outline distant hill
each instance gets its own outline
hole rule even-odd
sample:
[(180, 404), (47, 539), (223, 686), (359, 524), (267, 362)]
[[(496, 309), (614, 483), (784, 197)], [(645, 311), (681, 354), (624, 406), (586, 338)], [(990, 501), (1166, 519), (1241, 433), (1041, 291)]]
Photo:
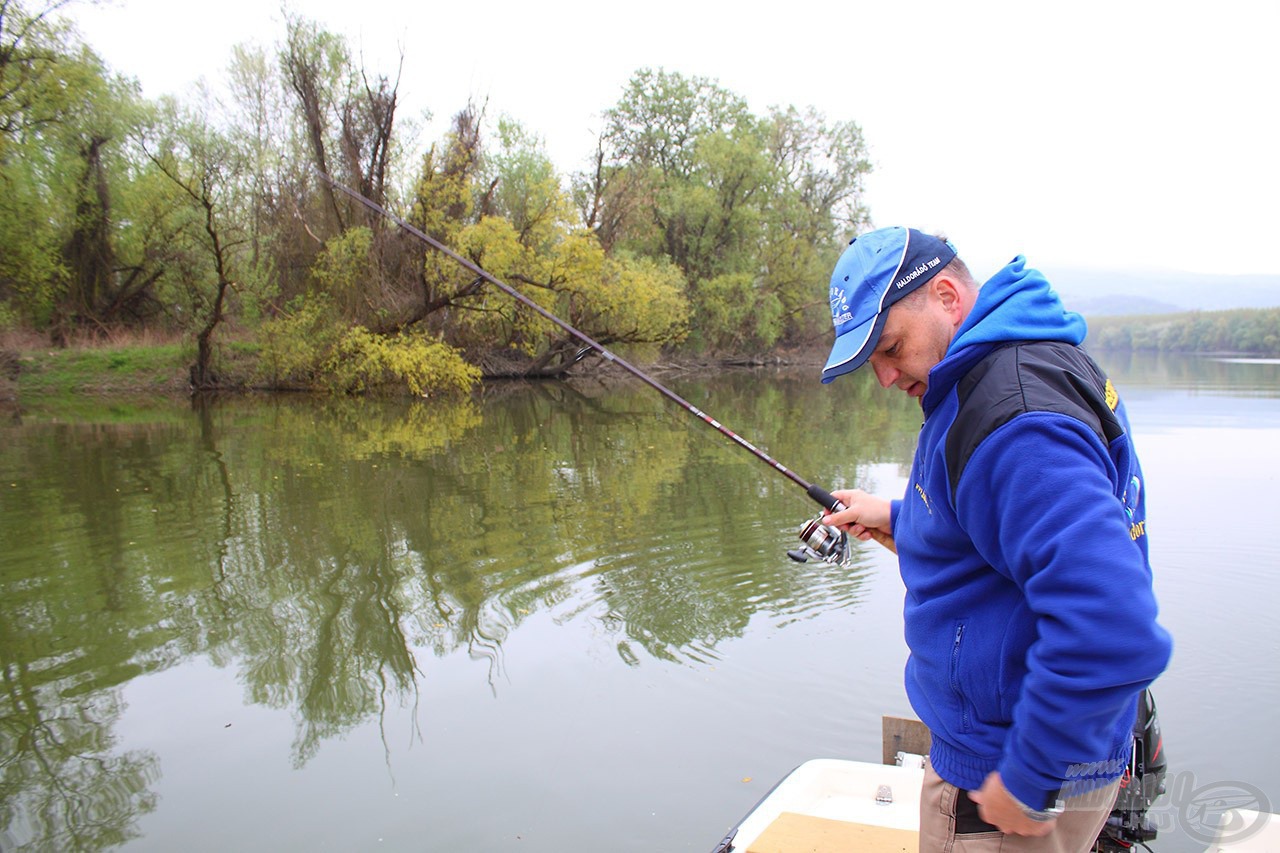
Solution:
[(1157, 314), (1193, 310), (1213, 311), (1240, 308), (1280, 307), (1280, 275), (1215, 275), (1175, 272), (1119, 272), (1047, 267), (1043, 270), (1070, 310), (1087, 315)]
[(1138, 296), (1116, 294), (1091, 297), (1079, 297), (1059, 292), (1070, 310), (1087, 316), (1150, 315), (1178, 313), (1187, 309), (1169, 303)]

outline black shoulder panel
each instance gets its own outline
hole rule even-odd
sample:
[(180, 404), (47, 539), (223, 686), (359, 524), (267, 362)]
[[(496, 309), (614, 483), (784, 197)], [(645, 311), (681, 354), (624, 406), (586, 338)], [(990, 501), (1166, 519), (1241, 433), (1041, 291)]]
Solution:
[(1053, 412), (1073, 417), (1088, 426), (1105, 446), (1125, 431), (1114, 411), (1115, 397), (1104, 374), (1080, 347), (1058, 342), (1028, 342), (1010, 344), (996, 349), (971, 369), (957, 384), (959, 410), (947, 436), (946, 457), (953, 501), (964, 468), (980, 444), (994, 431), (1020, 414), (1031, 412)]

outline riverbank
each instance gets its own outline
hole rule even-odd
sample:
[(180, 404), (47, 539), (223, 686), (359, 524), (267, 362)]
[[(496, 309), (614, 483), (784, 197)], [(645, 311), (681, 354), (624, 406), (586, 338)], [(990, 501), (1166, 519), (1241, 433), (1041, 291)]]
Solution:
[(29, 347), (0, 350), (0, 362), (4, 367), (4, 385), (0, 387), (0, 398), (10, 402), (39, 397), (86, 395), (186, 394), (190, 391), (189, 370), (193, 359), (190, 346), (177, 342), (116, 344), (105, 342), (100, 344), (70, 346), (65, 348)]
[[(184, 396), (190, 393), (190, 369), (195, 359), (193, 343), (178, 336), (139, 335), (78, 342), (59, 348), (50, 346), (45, 339), (31, 334), (9, 333), (0, 340), (0, 403), (11, 407), (30, 400), (86, 396), (109, 397), (128, 397), (145, 395)], [(224, 357), (220, 360), (228, 380), (228, 389), (247, 386), (253, 374), (256, 347), (233, 342), (224, 348)]]
[[(186, 396), (192, 393), (190, 370), (195, 359), (193, 343), (181, 339), (84, 342), (56, 349), (35, 336), (11, 336), (0, 342), (0, 405), (13, 408), (34, 400), (85, 396), (111, 398), (147, 396)], [(803, 349), (783, 350), (755, 356), (713, 357), (685, 355), (664, 355), (661, 359), (635, 364), (648, 375), (665, 376), (720, 370), (783, 366), (820, 365), (827, 353), (822, 346)], [(231, 342), (222, 348), (216, 367), (219, 393), (302, 391), (265, 385), (260, 378), (258, 346), (249, 342)], [(611, 362), (588, 359), (573, 369), (571, 376), (610, 380), (625, 378), (631, 374)], [(481, 381), (490, 386), (512, 380), (487, 376)]]

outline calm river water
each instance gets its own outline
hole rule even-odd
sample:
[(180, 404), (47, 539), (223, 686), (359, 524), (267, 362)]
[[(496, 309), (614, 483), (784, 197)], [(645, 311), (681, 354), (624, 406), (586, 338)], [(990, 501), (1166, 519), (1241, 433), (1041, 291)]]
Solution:
[[(502, 385), (467, 403), (270, 399), (104, 405), (74, 410), (36, 407), (0, 430), (0, 849), (516, 851), (707, 851), (775, 781), (804, 759), (827, 756), (878, 760), (881, 714), (911, 714), (902, 687), (901, 586), (891, 554), (863, 545), (851, 570), (791, 562), (784, 554), (812, 507), (794, 485), (644, 386)], [(1275, 497), (1280, 466), (1280, 363), (1104, 357), (1132, 416), (1149, 482), (1150, 530), (1163, 622), (1175, 634), (1175, 660), (1155, 688), (1171, 767), (1156, 851), (1199, 851), (1213, 809), (1252, 797), (1280, 809), (1275, 710), (1280, 701), (1280, 540)], [(823, 388), (811, 371), (672, 378), (675, 390), (803, 475), (824, 485), (900, 491), (920, 418), (913, 402), (883, 393), (864, 376)]]

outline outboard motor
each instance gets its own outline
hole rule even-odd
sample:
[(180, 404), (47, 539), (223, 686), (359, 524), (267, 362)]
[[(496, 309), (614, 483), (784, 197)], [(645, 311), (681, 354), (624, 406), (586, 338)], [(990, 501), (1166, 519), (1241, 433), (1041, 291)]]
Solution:
[(1157, 836), (1156, 826), (1147, 816), (1147, 812), (1158, 797), (1165, 792), (1165, 781), (1167, 762), (1163, 749), (1162, 737), (1153, 696), (1149, 690), (1144, 690), (1139, 700), (1138, 712), (1133, 731), (1133, 748), (1129, 765), (1122, 777), (1116, 803), (1095, 844), (1094, 850), (1100, 853), (1122, 853), (1132, 850), (1135, 844), (1144, 844)]

